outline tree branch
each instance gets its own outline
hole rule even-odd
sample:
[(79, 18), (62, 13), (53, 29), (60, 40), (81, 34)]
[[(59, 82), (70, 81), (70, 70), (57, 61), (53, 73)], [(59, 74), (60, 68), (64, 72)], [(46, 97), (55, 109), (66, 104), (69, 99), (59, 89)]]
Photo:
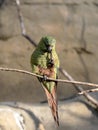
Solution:
[(19, 19), (20, 23), (21, 32), (24, 37), (32, 44), (36, 47), (37, 45), (26, 33), (24, 22), (22, 14), (20, 8), (20, 1), (18, 0), (16, 0), (16, 2), (18, 14)]
[[(73, 84), (75, 88), (76, 88), (79, 93), (80, 91), (80, 95), (82, 95), (90, 102), (98, 109), (98, 104), (97, 100), (92, 97), (85, 91), (84, 90), (81, 86), (77, 86), (77, 84)], [(67, 79), (71, 80), (69, 81), (74, 81), (74, 79), (63, 69), (61, 68), (59, 69), (62, 74), (66, 77), (67, 77)], [(82, 92), (83, 90), (83, 94)]]
[[(75, 84), (88, 86), (96, 88), (94, 87), (98, 87), (98, 84), (95, 84), (86, 82), (74, 81), (76, 80), (72, 81), (60, 79), (56, 79), (50, 78), (47, 77), (46, 81), (50, 81), (59, 82), (68, 83)], [(21, 73), (27, 74), (33, 76), (40, 77), (38, 78), (43, 78), (43, 76), (27, 71), (18, 69), (8, 68), (6, 68), (0, 67), (0, 70), (3, 71), (11, 71)]]
[(92, 88), (94, 89), (90, 89), (84, 90), (78, 93), (78, 95), (83, 95), (85, 93), (95, 92), (98, 91), (98, 88)]

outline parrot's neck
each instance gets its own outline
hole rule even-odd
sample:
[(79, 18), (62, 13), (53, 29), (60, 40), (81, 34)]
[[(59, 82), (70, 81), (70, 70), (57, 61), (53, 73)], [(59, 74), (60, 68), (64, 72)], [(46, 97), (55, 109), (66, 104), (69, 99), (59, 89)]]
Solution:
[[(41, 48), (37, 48), (37, 50), (43, 54), (47, 54), (50, 53), (45, 50)], [(51, 52), (52, 54), (55, 53), (55, 48), (53, 48)]]

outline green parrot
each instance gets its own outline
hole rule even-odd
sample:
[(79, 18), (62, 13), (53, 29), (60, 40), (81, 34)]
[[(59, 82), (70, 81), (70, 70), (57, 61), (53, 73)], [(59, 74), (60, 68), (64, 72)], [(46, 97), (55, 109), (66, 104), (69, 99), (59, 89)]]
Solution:
[(47, 77), (55, 79), (57, 79), (58, 75), (59, 61), (57, 54), (55, 50), (55, 47), (56, 41), (53, 37), (49, 36), (44, 36), (46, 37), (42, 37), (37, 47), (33, 53), (31, 57), (31, 60), (32, 72), (43, 76), (43, 78), (38, 78), (46, 94), (49, 106), (50, 106), (52, 114), (58, 126), (59, 126), (58, 110), (57, 99), (57, 82), (49, 81), (46, 80)]

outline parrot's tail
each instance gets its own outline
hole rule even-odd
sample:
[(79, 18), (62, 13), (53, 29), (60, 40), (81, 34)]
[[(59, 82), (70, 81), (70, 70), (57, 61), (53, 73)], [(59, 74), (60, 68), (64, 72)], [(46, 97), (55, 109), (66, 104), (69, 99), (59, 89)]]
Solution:
[(47, 97), (48, 103), (51, 109), (52, 113), (53, 116), (55, 121), (56, 121), (56, 122), (59, 127), (59, 121), (58, 112), (58, 108), (56, 94), (56, 90), (57, 88), (55, 86), (52, 92), (51, 93), (44, 87), (45, 92)]

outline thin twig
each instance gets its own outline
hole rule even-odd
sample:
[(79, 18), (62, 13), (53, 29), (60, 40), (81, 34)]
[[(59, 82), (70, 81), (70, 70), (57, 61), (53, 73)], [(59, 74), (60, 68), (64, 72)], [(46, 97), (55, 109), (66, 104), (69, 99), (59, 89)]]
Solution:
[[(76, 88), (78, 92), (82, 93), (82, 91), (84, 91), (83, 94), (84, 97), (90, 102), (98, 109), (98, 104), (97, 100), (92, 97), (86, 92), (85, 92), (83, 88), (79, 86), (76, 85), (78, 84), (73, 84), (75, 88)], [(74, 81), (74, 79), (63, 69), (61, 68), (59, 69), (62, 74), (66, 77), (67, 77), (67, 79), (71, 80), (69, 81)], [(82, 95), (82, 94), (81, 93), (81, 95)]]
[(16, 0), (16, 2), (18, 14), (19, 19), (20, 23), (21, 32), (24, 37), (32, 44), (36, 47), (37, 45), (26, 33), (24, 22), (22, 14), (20, 8), (20, 1), (18, 0)]
[(86, 26), (85, 19), (86, 18), (82, 17), (82, 20), (81, 33), (80, 41), (83, 45), (83, 47), (86, 51), (87, 47), (87, 45), (84, 35), (85, 37)]
[[(45, 80), (50, 81), (55, 81), (59, 82), (68, 83), (75, 84), (88, 86), (93, 87), (98, 87), (98, 84), (89, 83), (87, 82), (73, 81), (66, 80), (60, 79), (55, 79), (46, 77), (48, 78)], [(18, 69), (8, 68), (6, 68), (0, 67), (0, 70), (3, 71), (10, 71), (22, 73), (27, 74), (33, 76), (40, 77), (38, 78), (43, 78), (43, 76), (27, 71)]]
[[(38, 78), (43, 78), (43, 76), (39, 75), (36, 74), (25, 70), (16, 69), (10, 68), (6, 68), (0, 67), (0, 70), (3, 71), (9, 71), (22, 73), (27, 74), (33, 76), (40, 77)], [(85, 92), (90, 93), (88, 92), (93, 92), (98, 91), (98, 88), (94, 88), (92, 89), (84, 90), (78, 93), (78, 95), (83, 95)], [(72, 83), (74, 82), (70, 82), (66, 80), (60, 80), (62, 79), (55, 80), (47, 77), (47, 80), (52, 81), (50, 80), (55, 81), (67, 83)], [(79, 84), (81, 83), (83, 86), (84, 82), (73, 81), (77, 83), (74, 84), (80, 83)], [(85, 84), (89, 86), (89, 84), (87, 83)], [(95, 85), (96, 84), (91, 84), (94, 85)], [(96, 86), (94, 86), (94, 87), (95, 87)]]
[(78, 95), (83, 95), (85, 93), (95, 92), (98, 91), (98, 88), (92, 88), (94, 89), (90, 89), (84, 90), (78, 93)]

